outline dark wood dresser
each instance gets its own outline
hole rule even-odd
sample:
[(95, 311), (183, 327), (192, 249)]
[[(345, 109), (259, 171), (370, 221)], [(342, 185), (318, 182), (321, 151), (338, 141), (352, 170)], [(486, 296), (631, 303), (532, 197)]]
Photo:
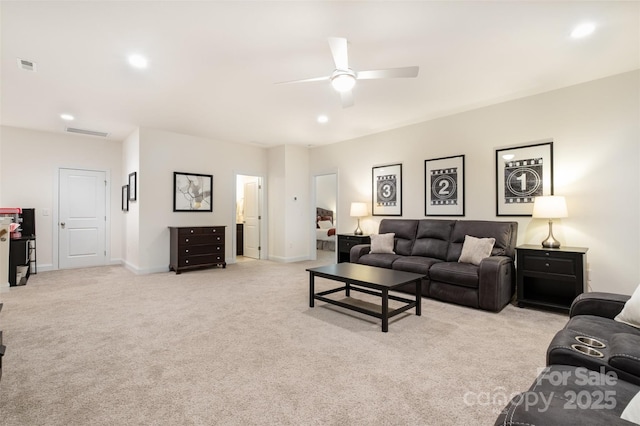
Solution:
[(185, 270), (196, 268), (216, 266), (226, 267), (225, 254), (225, 226), (211, 226), (209, 227), (169, 227), (170, 231), (170, 262), (169, 269), (174, 271), (178, 274)]

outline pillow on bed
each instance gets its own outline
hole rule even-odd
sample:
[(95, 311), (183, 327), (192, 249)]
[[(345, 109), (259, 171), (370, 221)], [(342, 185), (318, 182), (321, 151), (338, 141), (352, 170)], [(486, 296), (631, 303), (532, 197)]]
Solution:
[(331, 221), (323, 221), (325, 220), (317, 222), (320, 229), (329, 229), (333, 227), (333, 225)]
[(374, 234), (369, 236), (371, 241), (370, 246), (370, 253), (373, 254), (378, 253), (395, 254), (394, 250), (394, 241), (395, 233), (388, 233), (384, 234)]

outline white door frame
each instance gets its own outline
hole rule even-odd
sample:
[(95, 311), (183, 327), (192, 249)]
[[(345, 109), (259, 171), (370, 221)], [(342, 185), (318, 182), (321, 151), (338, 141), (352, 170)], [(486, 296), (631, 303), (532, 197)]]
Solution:
[[(110, 170), (93, 169), (82, 167), (57, 166), (53, 171), (54, 177), (52, 180), (53, 184), (53, 198), (52, 221), (52, 270), (58, 270), (59, 268), (59, 203), (59, 179), (61, 169), (79, 170), (105, 172), (106, 185), (105, 192), (106, 190), (105, 211), (106, 216), (105, 229), (105, 245), (106, 255), (105, 260), (107, 265), (111, 263), (111, 252), (110, 248), (111, 242), (111, 235), (110, 231), (111, 223), (111, 187)], [(119, 193), (118, 197), (122, 196)]]
[(259, 260), (268, 259), (268, 218), (266, 202), (267, 185), (266, 176), (260, 173), (244, 172), (234, 171), (233, 176), (234, 189), (231, 194), (233, 198), (231, 204), (232, 208), (231, 217), (231, 222), (233, 225), (231, 231), (232, 243), (230, 260), (227, 263), (236, 263), (237, 259), (237, 241), (236, 218), (237, 186), (238, 176), (246, 176), (257, 177), (260, 179), (259, 200), (260, 218), (260, 251)]
[[(334, 222), (338, 217), (338, 212), (340, 209), (339, 173), (339, 172), (337, 169), (328, 171), (315, 173), (311, 176), (311, 180), (310, 187), (311, 185), (310, 208), (310, 220), (309, 224), (310, 234), (310, 245), (309, 254), (310, 252), (309, 260), (317, 260), (316, 235), (315, 226), (314, 226), (316, 219), (316, 199), (317, 195), (316, 182), (316, 178), (321, 176), (334, 175), (336, 176), (336, 185), (335, 189), (336, 197), (336, 210), (334, 213)], [(336, 262), (337, 260), (337, 255), (338, 247), (337, 236), (336, 236), (335, 250)], [(336, 228), (336, 235), (337, 235), (338, 231)]]

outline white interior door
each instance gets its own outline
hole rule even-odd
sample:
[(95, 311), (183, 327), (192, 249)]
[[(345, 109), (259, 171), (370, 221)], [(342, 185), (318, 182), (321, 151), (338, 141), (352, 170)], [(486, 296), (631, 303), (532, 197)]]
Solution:
[(260, 186), (258, 178), (256, 180), (244, 183), (244, 240), (243, 255), (247, 257), (258, 259), (260, 258), (260, 223), (261, 219), (259, 205)]
[(102, 171), (76, 170), (72, 169), (60, 169), (59, 176), (58, 253), (60, 269), (85, 267), (104, 265), (106, 261), (106, 172)]

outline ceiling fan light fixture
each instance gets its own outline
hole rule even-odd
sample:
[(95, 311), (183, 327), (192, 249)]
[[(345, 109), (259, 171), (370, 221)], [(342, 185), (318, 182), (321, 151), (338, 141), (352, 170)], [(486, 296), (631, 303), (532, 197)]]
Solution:
[(331, 83), (334, 89), (339, 92), (348, 92), (354, 87), (356, 82), (356, 76), (352, 73), (339, 72), (334, 75), (331, 79)]

